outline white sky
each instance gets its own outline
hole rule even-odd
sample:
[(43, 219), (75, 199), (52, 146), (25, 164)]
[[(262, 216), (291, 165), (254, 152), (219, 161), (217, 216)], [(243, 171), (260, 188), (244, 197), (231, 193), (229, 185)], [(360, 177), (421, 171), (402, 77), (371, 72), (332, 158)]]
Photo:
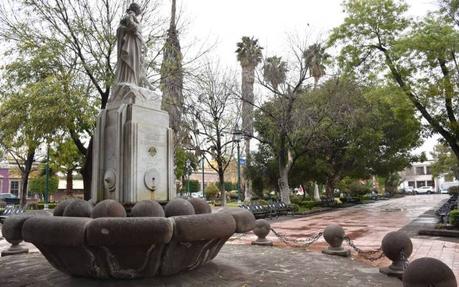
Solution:
[[(236, 43), (240, 41), (242, 36), (253, 36), (258, 39), (260, 44), (263, 48), (264, 55), (277, 55), (285, 57), (288, 53), (289, 47), (288, 41), (289, 35), (297, 36), (310, 39), (312, 43), (320, 39), (325, 39), (330, 30), (341, 23), (345, 16), (341, 4), (343, 0), (223, 0), (195, 0), (191, 1), (177, 0), (178, 4), (182, 13), (182, 18), (186, 23), (186, 31), (181, 40), (185, 45), (198, 42), (209, 46), (216, 43), (209, 56), (213, 59), (218, 59), (220, 63), (239, 72), (239, 64), (236, 59)], [(410, 16), (419, 17), (424, 16), (428, 11), (436, 8), (437, 0), (406, 0), (410, 7), (409, 12)], [(418, 153), (425, 150), (428, 156), (437, 139), (428, 139), (423, 146), (414, 152)], [(170, 1), (164, 0), (165, 8), (169, 9)]]

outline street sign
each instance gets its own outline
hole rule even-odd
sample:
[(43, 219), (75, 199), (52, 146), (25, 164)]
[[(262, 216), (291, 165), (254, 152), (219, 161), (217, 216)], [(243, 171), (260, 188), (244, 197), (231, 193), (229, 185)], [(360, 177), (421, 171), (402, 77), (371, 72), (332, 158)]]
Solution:
[(242, 165), (246, 165), (246, 160), (244, 158), (240, 158), (239, 160), (239, 164)]

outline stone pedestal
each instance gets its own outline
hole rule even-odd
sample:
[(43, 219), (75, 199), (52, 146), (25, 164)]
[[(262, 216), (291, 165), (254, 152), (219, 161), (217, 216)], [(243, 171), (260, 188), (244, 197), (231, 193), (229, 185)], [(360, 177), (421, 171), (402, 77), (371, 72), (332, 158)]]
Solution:
[(106, 108), (98, 116), (93, 148), (92, 201), (98, 202), (104, 199), (113, 199), (127, 205), (143, 200), (170, 200), (176, 196), (173, 153), (173, 133), (169, 126), (169, 117), (167, 112), (160, 110), (161, 98), (151, 91), (131, 84), (120, 83), (114, 86), (112, 94)]
[(28, 249), (21, 246), (20, 243), (21, 242), (15, 242), (7, 249), (2, 251), (1, 253), (1, 257), (13, 255), (23, 254), (28, 253), (29, 250)]
[(335, 255), (345, 257), (349, 257), (350, 255), (351, 254), (349, 249), (345, 249), (342, 247), (329, 247), (326, 249), (322, 250), (322, 253), (329, 255)]

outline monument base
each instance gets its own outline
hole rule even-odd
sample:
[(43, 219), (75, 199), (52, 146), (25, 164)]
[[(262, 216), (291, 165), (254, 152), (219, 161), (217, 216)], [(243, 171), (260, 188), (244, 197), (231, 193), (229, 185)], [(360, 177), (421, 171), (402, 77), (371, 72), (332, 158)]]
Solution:
[(174, 166), (174, 150), (173, 133), (169, 126), (169, 115), (160, 109), (160, 97), (155, 97), (152, 91), (131, 84), (119, 83), (113, 89), (113, 94), (107, 108), (101, 111), (97, 121), (93, 147), (92, 201), (97, 202), (106, 199), (114, 199), (127, 207), (141, 200), (151, 200), (168, 201), (176, 197)]

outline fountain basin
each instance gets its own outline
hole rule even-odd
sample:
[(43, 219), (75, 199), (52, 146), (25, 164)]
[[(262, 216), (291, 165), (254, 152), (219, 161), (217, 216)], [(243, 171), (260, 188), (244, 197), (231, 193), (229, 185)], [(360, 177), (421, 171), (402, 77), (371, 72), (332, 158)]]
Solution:
[(176, 274), (183, 271), (192, 270), (206, 263), (215, 258), (223, 245), (235, 233), (248, 232), (254, 228), (255, 219), (251, 213), (242, 209), (226, 209), (221, 212), (167, 217), (103, 217), (99, 218), (56, 216), (30, 216), (22, 215), (21, 221), (10, 217), (5, 224), (9, 227), (3, 232), (6, 239), (22, 240), (33, 243), (42, 253), (54, 268), (70, 275), (97, 278), (110, 278), (127, 279)]

